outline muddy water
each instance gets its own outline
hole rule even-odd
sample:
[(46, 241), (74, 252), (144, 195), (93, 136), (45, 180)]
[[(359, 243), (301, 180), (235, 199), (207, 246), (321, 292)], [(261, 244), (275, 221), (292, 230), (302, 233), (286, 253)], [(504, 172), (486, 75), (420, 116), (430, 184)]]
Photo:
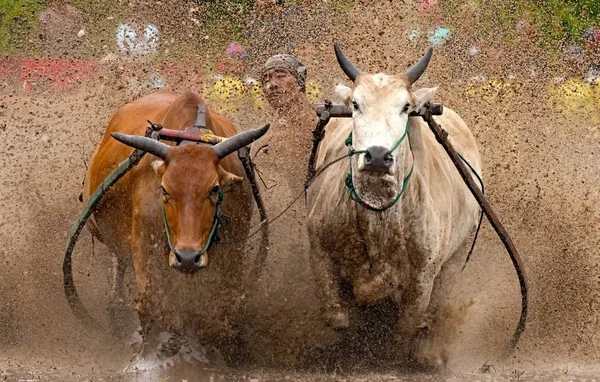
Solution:
[(563, 369), (546, 371), (538, 370), (533, 371), (515, 370), (503, 372), (499, 371), (492, 365), (475, 373), (453, 373), (437, 374), (390, 371), (351, 373), (340, 372), (334, 373), (315, 373), (279, 372), (271, 370), (227, 371), (220, 371), (210, 367), (203, 368), (186, 366), (164, 370), (159, 370), (148, 372), (112, 372), (91, 368), (74, 371), (71, 366), (64, 368), (54, 366), (42, 368), (39, 366), (26, 366), (19, 364), (9, 364), (3, 366), (0, 376), (4, 381), (15, 382), (37, 382), (58, 380), (67, 382), (76, 381), (139, 382), (144, 381), (179, 382), (188, 381), (210, 382), (225, 381), (237, 382), (284, 381), (333, 382), (338, 381), (358, 382), (375, 381), (412, 382), (423, 381), (455, 381), (476, 382), (499, 381), (585, 381), (594, 382), (599, 380), (598, 370), (574, 370), (567, 367)]
[[(143, 78), (153, 64), (102, 63), (101, 78), (83, 79), (66, 89), (48, 86), (47, 79), (27, 82), (7, 76), (0, 85), (0, 254), (0, 374), (3, 380), (103, 380), (128, 381), (207, 380), (407, 381), (428, 380), (594, 380), (600, 373), (599, 273), (600, 201), (597, 159), (599, 154), (597, 107), (569, 114), (549, 105), (549, 86), (556, 76), (576, 76), (569, 69), (551, 66), (530, 35), (518, 35), (518, 46), (500, 43), (485, 29), (475, 3), (466, 2), (454, 20), (452, 38), (438, 49), (420, 86), (439, 86), (437, 101), (456, 110), (473, 130), (481, 149), (487, 195), (523, 257), (530, 283), (530, 320), (516, 352), (508, 358), (501, 356), (519, 317), (519, 286), (505, 251), (489, 225), (485, 223), (471, 262), (462, 274), (453, 295), (458, 331), (448, 335), (440, 345), (449, 350), (449, 374), (415, 374), (403, 369), (377, 370), (352, 359), (345, 348), (332, 349), (333, 358), (341, 360), (335, 372), (305, 373), (298, 370), (312, 349), (335, 343), (336, 337), (321, 325), (308, 261), (302, 201), (272, 228), (273, 247), (262, 277), (248, 295), (247, 342), (252, 361), (242, 369), (230, 370), (213, 365), (138, 372), (122, 372), (134, 355), (137, 323), (133, 309), (128, 312), (127, 324), (132, 338), (117, 342), (108, 335), (107, 316), (110, 262), (107, 250), (84, 232), (74, 253), (75, 278), (82, 300), (103, 326), (95, 333), (86, 332), (69, 311), (62, 292), (61, 257), (67, 233), (83, 206), (77, 200), (89, 158), (116, 108), (151, 89), (132, 88), (125, 74), (129, 70)], [(298, 2), (306, 12), (291, 11), (285, 16), (293, 20), (273, 35), (258, 33), (252, 43), (258, 52), (291, 49), (308, 65), (309, 75), (322, 85), (321, 98), (332, 97), (334, 84), (345, 80), (332, 52), (332, 40), (340, 41), (347, 55), (364, 70), (401, 71), (424, 52), (427, 41), (410, 42), (407, 36), (417, 26), (424, 30), (436, 23), (436, 12), (424, 16), (414, 1), (390, 9), (389, 2), (359, 3), (344, 13), (328, 12), (315, 2)], [(283, 173), (264, 174), (278, 186), (262, 190), (271, 215), (279, 212), (293, 199), (295, 187)], [(276, 119), (268, 108), (260, 111), (244, 106), (227, 114), (243, 129)], [(268, 163), (280, 161), (287, 167), (297, 164), (297, 156), (286, 154), (286, 133), (275, 138), (269, 161), (263, 158), (263, 168), (277, 169)], [(167, 88), (200, 90), (192, 69), (168, 84)], [(472, 77), (505, 78), (512, 74), (516, 78), (500, 89), (485, 82), (470, 81)], [(130, 307), (134, 293), (133, 274), (126, 272)], [(171, 25), (163, 39), (180, 38), (181, 31)], [(260, 63), (246, 69), (256, 78)], [(474, 45), (482, 52), (476, 57), (467, 53)], [(296, 28), (303, 28), (303, 33), (286, 39)], [(254, 239), (247, 250), (255, 251), (258, 241)], [(158, 6), (151, 13), (167, 12)]]

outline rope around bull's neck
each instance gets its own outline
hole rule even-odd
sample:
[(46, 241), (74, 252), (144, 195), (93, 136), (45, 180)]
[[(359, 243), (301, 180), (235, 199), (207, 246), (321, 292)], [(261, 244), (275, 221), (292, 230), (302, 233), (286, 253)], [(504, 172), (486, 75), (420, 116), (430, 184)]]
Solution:
[[(400, 199), (404, 193), (412, 176), (414, 168), (415, 159), (410, 138), (409, 130), (407, 121), (406, 127), (404, 133), (389, 151), (391, 153), (397, 149), (404, 140), (406, 138), (408, 138), (409, 150), (411, 154), (411, 166), (407, 175), (403, 178), (402, 186), (399, 192), (391, 203), (384, 207), (378, 208), (371, 205), (362, 198), (354, 187), (353, 180), (352, 163), (350, 163), (349, 170), (344, 182), (349, 194), (349, 197), (364, 208), (371, 211), (382, 212), (394, 206)], [(361, 154), (367, 153), (367, 150), (355, 150), (352, 146), (352, 131), (345, 141), (345, 145), (348, 147), (350, 155)]]
[[(321, 168), (317, 172), (306, 184), (304, 189), (291, 201), (289, 205), (273, 218), (264, 220), (252, 226), (251, 228), (259, 227), (246, 238), (234, 241), (223, 241), (219, 244), (235, 244), (243, 242), (246, 240), (251, 238), (260, 232), (263, 225), (267, 223), (270, 224), (276, 221), (282, 216), (299, 200), (301, 196), (305, 194), (316, 178), (332, 165), (361, 151), (357, 151), (351, 150), (349, 153), (336, 159), (328, 163)], [(466, 260), (465, 265), (468, 261), (474, 249), (483, 217), (483, 212), (482, 210), (472, 245)], [(460, 158), (464, 161), (474, 174), (478, 180), (480, 184), (482, 192), (484, 192), (484, 185), (480, 176), (471, 165), (463, 156), (459, 154)], [(406, 186), (407, 181), (412, 174), (414, 163), (414, 152), (413, 155), (413, 166), (411, 166), (410, 174), (404, 179), (403, 190)], [(402, 137), (393, 148), (396, 148), (401, 143), (404, 137)], [(403, 192), (398, 195), (401, 196)], [(412, 146), (411, 148), (411, 154), (412, 152)]]
[[(345, 145), (349, 147), (349, 153), (330, 162), (323, 166), (305, 185), (304, 189), (292, 200), (288, 206), (272, 219), (268, 220), (264, 220), (251, 228), (255, 228), (258, 224), (258, 228), (245, 239), (228, 242), (222, 242), (219, 244), (232, 244), (239, 243), (252, 237), (261, 232), (262, 226), (266, 223), (270, 224), (277, 220), (291, 208), (309, 188), (316, 178), (332, 165), (344, 159), (354, 155), (366, 152), (365, 150), (354, 150), (351, 145), (352, 139), (352, 135), (351, 133), (345, 141)], [(403, 141), (407, 136), (409, 141), (413, 162), (408, 175), (403, 182), (402, 190), (391, 205), (385, 208), (386, 209), (395, 204), (401, 197), (412, 174), (414, 166), (414, 153), (412, 153), (412, 147), (410, 144), (410, 137), (408, 131), (408, 122), (407, 127), (402, 137), (396, 142), (391, 151), (395, 150)], [(348, 185), (348, 181), (346, 177), (345, 183), (347, 187), (349, 187), (350, 196), (354, 201), (362, 200), (355, 191), (350, 180), (350, 187)], [(369, 206), (371, 208), (366, 208), (375, 211), (381, 211), (377, 209)], [(353, 198), (352, 190), (357, 195)]]

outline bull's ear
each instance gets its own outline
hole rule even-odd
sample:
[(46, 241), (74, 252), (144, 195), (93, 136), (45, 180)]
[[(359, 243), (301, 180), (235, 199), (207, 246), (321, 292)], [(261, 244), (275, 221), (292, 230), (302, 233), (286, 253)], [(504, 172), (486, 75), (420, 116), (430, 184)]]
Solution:
[(352, 89), (347, 86), (340, 84), (338, 84), (335, 90), (337, 94), (341, 99), (342, 101), (346, 106), (346, 107), (350, 107), (351, 100), (352, 94)]
[(223, 169), (221, 165), (218, 166), (219, 182), (222, 187), (225, 187), (242, 181), (244, 179), (243, 178), (229, 172), (224, 169)]
[(430, 103), (438, 88), (437, 87), (433, 88), (423, 88), (418, 90), (414, 92), (415, 100), (415, 105), (414, 110), (419, 113), (422, 113), (425, 106)]
[(163, 160), (154, 160), (151, 165), (155, 173), (159, 179), (160, 181), (165, 171), (165, 164)]

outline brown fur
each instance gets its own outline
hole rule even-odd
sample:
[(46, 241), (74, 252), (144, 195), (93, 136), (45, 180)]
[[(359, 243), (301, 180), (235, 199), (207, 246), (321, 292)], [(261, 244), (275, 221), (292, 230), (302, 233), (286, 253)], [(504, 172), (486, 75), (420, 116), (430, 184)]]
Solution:
[[(221, 211), (232, 218), (225, 234), (227, 240), (243, 239), (247, 236), (252, 209), (252, 203), (249, 185), (237, 155), (233, 153), (219, 161), (211, 146), (191, 144), (172, 148), (163, 162), (149, 153), (106, 194), (93, 218), (93, 222), (102, 240), (120, 261), (112, 291), (118, 297), (124, 265), (128, 257), (132, 258), (139, 297), (138, 311), (143, 328), (149, 324), (149, 314), (157, 312), (150, 312), (143, 302), (147, 296), (150, 274), (159, 270), (148, 267), (151, 261), (162, 269), (169, 267), (168, 256), (169, 252), (162, 219), (162, 210), (164, 202), (169, 229), (174, 247), (178, 249), (202, 249), (206, 242), (214, 218), (216, 197), (208, 195), (218, 180), (221, 186), (243, 178), (243, 183), (233, 186), (225, 195)], [(161, 91), (143, 97), (120, 108), (110, 122), (103, 138), (92, 157), (84, 186), (84, 197), (86, 201), (108, 174), (134, 150), (111, 137), (110, 133), (116, 132), (134, 135), (144, 135), (149, 120), (170, 129), (181, 130), (193, 124), (197, 114), (197, 105), (204, 101), (192, 92), (181, 95)], [(209, 253), (214, 260), (216, 269), (227, 268), (221, 264), (240, 264), (241, 245), (213, 246)], [(209, 109), (207, 113), (206, 124), (217, 136), (230, 137), (238, 133), (232, 123)], [(161, 184), (170, 196), (163, 196), (160, 189)], [(201, 294), (210, 292), (199, 290), (193, 293)], [(167, 273), (167, 277), (177, 277), (172, 273)]]

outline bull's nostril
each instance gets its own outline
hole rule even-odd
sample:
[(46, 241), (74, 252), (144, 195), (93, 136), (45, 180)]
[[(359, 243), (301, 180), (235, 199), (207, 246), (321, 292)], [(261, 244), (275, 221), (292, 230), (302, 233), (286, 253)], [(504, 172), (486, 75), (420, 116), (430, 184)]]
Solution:
[(393, 160), (394, 160), (392, 155), (391, 154), (387, 154), (384, 159), (384, 161), (385, 165), (390, 166), (393, 164)]
[(194, 258), (194, 263), (197, 264), (200, 262), (201, 256), (200, 254), (198, 255)]
[(365, 163), (369, 164), (372, 160), (372, 158), (371, 154), (367, 151), (365, 154), (365, 159), (364, 157)]
[(182, 260), (180, 256), (178, 256), (180, 255), (176, 253), (175, 255), (176, 259), (176, 263), (179, 264), (183, 263), (182, 262)]

